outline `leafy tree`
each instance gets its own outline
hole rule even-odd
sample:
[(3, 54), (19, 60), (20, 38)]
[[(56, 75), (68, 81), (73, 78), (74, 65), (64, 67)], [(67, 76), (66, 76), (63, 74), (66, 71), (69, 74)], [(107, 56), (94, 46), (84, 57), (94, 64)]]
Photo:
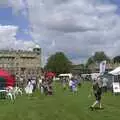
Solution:
[(48, 59), (47, 63), (45, 67), (45, 69), (49, 71), (56, 72), (58, 74), (63, 73), (67, 73), (71, 71), (71, 68), (72, 64), (63, 52), (56, 52), (55, 54), (50, 56)]
[(87, 60), (86, 67), (87, 67), (95, 62), (93, 58), (93, 56), (91, 57)]
[(113, 62), (116, 63), (120, 63), (120, 56), (116, 56), (113, 58)]
[(95, 52), (94, 56), (93, 57), (94, 61), (98, 63), (99, 63), (104, 60), (109, 61), (110, 60), (108, 56), (102, 51), (98, 52)]
[(92, 64), (100, 63), (101, 61), (106, 60), (108, 62), (110, 62), (110, 58), (102, 51), (98, 51), (100, 52), (95, 52), (95, 54), (88, 59), (86, 64), (86, 68), (87, 67)]

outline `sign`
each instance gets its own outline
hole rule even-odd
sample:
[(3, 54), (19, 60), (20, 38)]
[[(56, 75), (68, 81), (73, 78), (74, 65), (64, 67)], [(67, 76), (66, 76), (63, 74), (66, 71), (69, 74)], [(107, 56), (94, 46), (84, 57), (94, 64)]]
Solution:
[(103, 74), (105, 72), (106, 66), (106, 61), (102, 61), (100, 64), (100, 74)]
[(120, 93), (120, 83), (118, 82), (113, 82), (113, 92), (116, 93)]

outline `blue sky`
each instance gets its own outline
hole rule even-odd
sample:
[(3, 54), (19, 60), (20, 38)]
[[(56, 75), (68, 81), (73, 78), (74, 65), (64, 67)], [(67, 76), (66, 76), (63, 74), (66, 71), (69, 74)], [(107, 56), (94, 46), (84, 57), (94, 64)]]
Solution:
[(32, 39), (30, 35), (25, 33), (25, 31), (29, 31), (29, 24), (28, 20), (24, 15), (20, 14), (20, 13), (16, 15), (17, 14), (13, 14), (13, 9), (10, 7), (5, 8), (1, 7), (0, 10), (0, 24), (3, 25), (14, 25), (19, 27), (19, 29), (17, 33), (17, 37), (16, 35), (17, 39), (31, 40)]
[(120, 14), (120, 0), (111, 0), (111, 3), (116, 4), (118, 7), (117, 13)]
[(116, 4), (120, 5), (120, 0), (111, 0), (111, 2)]

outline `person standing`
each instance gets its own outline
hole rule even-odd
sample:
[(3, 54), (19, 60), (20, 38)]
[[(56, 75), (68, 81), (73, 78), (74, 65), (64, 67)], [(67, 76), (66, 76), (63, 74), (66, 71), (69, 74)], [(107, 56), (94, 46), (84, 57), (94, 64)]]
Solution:
[(69, 82), (69, 88), (71, 92), (72, 90), (72, 82), (73, 84), (72, 79), (70, 79)]
[(48, 83), (45, 77), (43, 80), (42, 78), (42, 83), (43, 91), (45, 95), (48, 95)]
[(53, 90), (52, 85), (53, 80), (54, 79), (50, 78), (48, 80), (48, 95), (52, 95), (53, 94)]
[(107, 92), (107, 85), (108, 79), (104, 77), (102, 81), (102, 86), (103, 92)]
[(30, 78), (29, 80), (28, 78), (28, 83), (25, 89), (26, 94), (27, 94), (31, 95), (33, 92), (33, 85)]
[(65, 91), (67, 84), (67, 82), (66, 77), (63, 77), (62, 82), (63, 88)]
[(43, 80), (40, 76), (38, 83), (38, 90), (39, 88), (42, 95), (44, 92), (43, 88), (44, 90), (43, 85)]
[(36, 79), (34, 78), (33, 77), (31, 81), (33, 85), (33, 92), (35, 92), (36, 88)]
[(82, 80), (81, 76), (78, 76), (78, 86), (81, 87), (81, 83), (83, 82), (81, 82)]
[(78, 89), (77, 88), (77, 82), (75, 78), (72, 78), (72, 91), (73, 93), (77, 93)]

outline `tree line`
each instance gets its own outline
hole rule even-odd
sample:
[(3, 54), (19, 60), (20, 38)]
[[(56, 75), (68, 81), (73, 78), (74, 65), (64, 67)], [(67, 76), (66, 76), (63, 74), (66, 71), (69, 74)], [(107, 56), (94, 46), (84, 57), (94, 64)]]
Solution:
[[(65, 53), (61, 52), (56, 52), (56, 53), (52, 55), (48, 58), (47, 63), (44, 68), (44, 70), (54, 72), (58, 74), (63, 73), (67, 73), (71, 72), (72, 69), (74, 65), (73, 64), (68, 58), (66, 54), (65, 56)], [(89, 57), (85, 64), (80, 64), (81, 68), (86, 69), (92, 64), (95, 65), (93, 64), (98, 64), (102, 61), (105, 60), (110, 63), (111, 61), (115, 63), (120, 63), (120, 56), (115, 56), (114, 58), (110, 59), (110, 57), (109, 57), (104, 53), (106, 52), (100, 51), (96, 52), (95, 51), (94, 55)]]

